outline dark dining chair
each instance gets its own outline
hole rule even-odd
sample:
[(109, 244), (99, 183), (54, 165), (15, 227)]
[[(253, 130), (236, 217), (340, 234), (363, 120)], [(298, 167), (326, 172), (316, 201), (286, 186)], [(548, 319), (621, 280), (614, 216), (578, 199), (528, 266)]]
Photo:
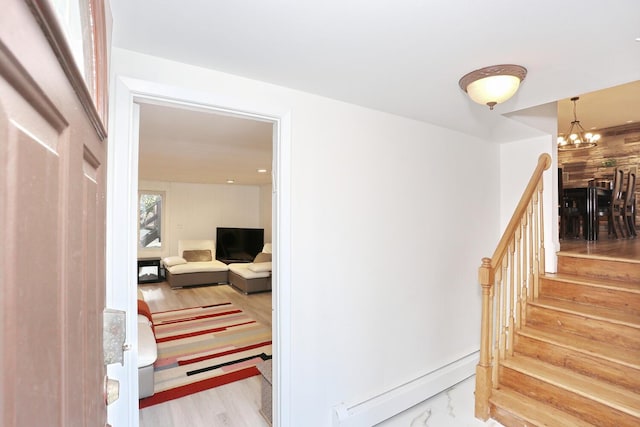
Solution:
[(560, 234), (562, 239), (573, 238), (580, 238), (582, 233), (583, 225), (583, 218), (582, 213), (579, 208), (577, 199), (569, 196), (562, 196), (561, 215), (561, 227)]
[(611, 197), (608, 203), (603, 203), (598, 205), (598, 224), (602, 218), (607, 218), (608, 232), (609, 236), (613, 236), (615, 238), (620, 238), (624, 237), (623, 227), (625, 228), (622, 214), (624, 211), (624, 200), (622, 197), (622, 188), (624, 176), (624, 173), (622, 169), (616, 168), (614, 173), (612, 187)]
[(627, 233), (627, 237), (635, 237), (637, 234), (635, 228), (635, 198), (636, 176), (636, 168), (632, 168), (628, 173), (627, 184), (625, 192), (623, 213), (622, 213)]
[(614, 231), (616, 238), (624, 238), (626, 234), (626, 227), (624, 223), (624, 199), (623, 194), (624, 172), (621, 168), (616, 168), (613, 186), (611, 207), (612, 207), (611, 213)]

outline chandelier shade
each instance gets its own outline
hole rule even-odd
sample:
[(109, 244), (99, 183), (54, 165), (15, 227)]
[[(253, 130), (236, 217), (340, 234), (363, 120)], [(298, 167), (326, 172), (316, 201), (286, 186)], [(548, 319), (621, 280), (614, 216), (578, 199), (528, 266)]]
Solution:
[(573, 115), (574, 119), (571, 123), (570, 126), (566, 132), (558, 137), (558, 151), (566, 151), (590, 148), (597, 146), (597, 141), (599, 141), (601, 137), (600, 135), (585, 131), (585, 130), (577, 119), (576, 104), (580, 97), (574, 97), (570, 99), (573, 103)]
[(509, 99), (515, 94), (518, 89), (520, 84), (527, 74), (527, 69), (518, 65), (508, 64), (504, 64), (484, 68), (472, 71), (461, 78), (459, 82), (461, 89), (465, 91), (474, 102), (489, 106), (492, 111), (496, 104), (501, 103)]

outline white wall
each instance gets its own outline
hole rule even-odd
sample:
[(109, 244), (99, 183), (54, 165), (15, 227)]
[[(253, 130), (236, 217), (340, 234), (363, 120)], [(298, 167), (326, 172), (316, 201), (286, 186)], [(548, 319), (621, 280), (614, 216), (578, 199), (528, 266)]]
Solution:
[(536, 165), (540, 154), (549, 153), (552, 158), (552, 166), (544, 173), (543, 180), (544, 191), (543, 196), (544, 206), (552, 209), (545, 209), (545, 256), (547, 272), (555, 272), (557, 259), (554, 254), (560, 249), (558, 229), (558, 213), (556, 208), (558, 199), (557, 176), (557, 151), (556, 147), (557, 125), (557, 107), (555, 102), (529, 109), (525, 112), (516, 112), (508, 115), (513, 119), (546, 132), (545, 136), (500, 145), (500, 167), (501, 231), (506, 227)]
[(121, 50), (115, 48), (112, 66), (116, 75), (146, 80), (149, 87), (161, 85), (173, 97), (207, 98), (220, 105), (242, 105), (245, 111), (280, 111), (290, 116), (290, 164), (280, 165), (290, 171), (286, 184), (290, 186), (290, 207), (284, 218), (290, 217), (290, 241), (280, 242), (291, 256), (282, 288), (273, 292), (289, 292), (275, 316), (288, 322), (286, 333), (279, 337), (289, 362), (280, 371), (289, 391), (281, 419), (281, 426), (330, 426), (334, 407), (344, 402), (357, 403), (428, 373), (479, 349), (480, 291), (476, 276), (481, 257), (490, 256), (499, 236), (499, 193), (489, 190), (499, 186), (499, 147), (453, 131), (340, 102), (226, 74)]
[[(139, 190), (161, 191), (165, 192), (165, 202), (163, 215), (164, 223), (164, 233), (162, 249), (139, 249), (137, 254), (141, 257), (146, 256), (157, 256), (164, 257), (178, 254), (177, 241), (184, 239), (216, 239), (216, 227), (232, 227), (263, 228), (262, 219), (264, 215), (262, 209), (271, 209), (270, 198), (268, 208), (262, 203), (260, 186), (204, 184), (153, 181), (139, 181)], [(266, 234), (271, 234), (271, 226), (270, 222), (264, 226)]]
[(537, 164), (540, 154), (546, 152), (546, 148), (544, 144), (547, 139), (542, 137), (519, 141), (507, 144), (500, 144), (500, 157), (501, 161), (500, 172), (500, 191), (501, 195), (500, 224), (501, 230), (505, 229)]

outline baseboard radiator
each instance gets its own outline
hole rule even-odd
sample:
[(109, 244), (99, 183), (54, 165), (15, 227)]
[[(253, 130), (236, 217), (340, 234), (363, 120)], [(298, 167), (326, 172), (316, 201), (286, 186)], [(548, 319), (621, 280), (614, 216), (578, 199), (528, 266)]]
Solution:
[(361, 402), (350, 404), (341, 403), (333, 408), (333, 427), (355, 427), (375, 425), (392, 417), (426, 400), (468, 378), (474, 374), (479, 357), (479, 352), (474, 352), (466, 356), (422, 376)]

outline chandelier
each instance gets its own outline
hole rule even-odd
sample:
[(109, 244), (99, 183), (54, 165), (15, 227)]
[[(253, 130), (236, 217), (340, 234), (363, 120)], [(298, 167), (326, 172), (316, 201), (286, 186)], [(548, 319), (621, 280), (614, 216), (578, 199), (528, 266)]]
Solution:
[(571, 123), (568, 131), (564, 134), (558, 137), (558, 151), (565, 151), (595, 147), (597, 145), (597, 141), (600, 139), (600, 135), (585, 131), (585, 130), (577, 119), (576, 110), (576, 102), (580, 97), (574, 97), (570, 99), (573, 103), (573, 113), (574, 119)]

